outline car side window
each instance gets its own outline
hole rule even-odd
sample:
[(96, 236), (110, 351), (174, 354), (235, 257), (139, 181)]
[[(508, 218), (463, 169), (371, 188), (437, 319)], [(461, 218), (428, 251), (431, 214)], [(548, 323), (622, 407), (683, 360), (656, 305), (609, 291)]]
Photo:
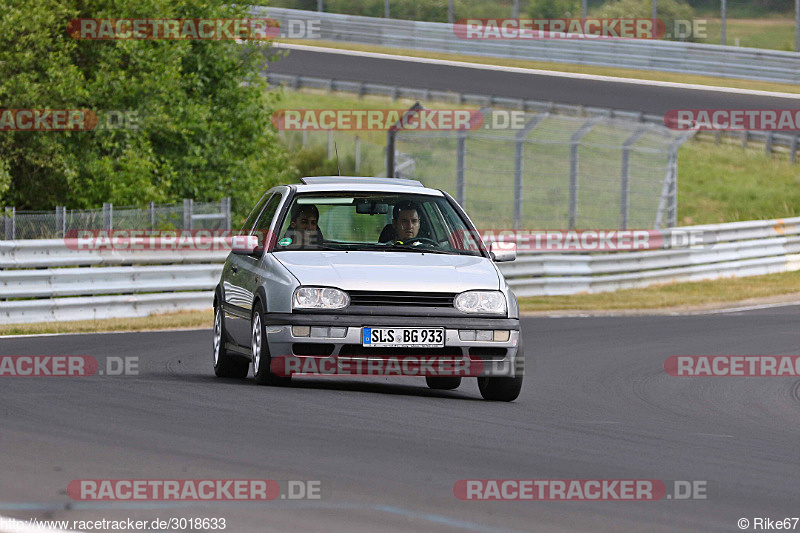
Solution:
[(258, 236), (259, 248), (263, 248), (268, 231), (282, 198), (282, 195), (276, 193), (268, 200), (252, 231)]
[(258, 217), (262, 212), (267, 200), (273, 195), (269, 193), (265, 193), (260, 199), (247, 218), (244, 223), (241, 229), (241, 234), (246, 235), (250, 233), (253, 228)]

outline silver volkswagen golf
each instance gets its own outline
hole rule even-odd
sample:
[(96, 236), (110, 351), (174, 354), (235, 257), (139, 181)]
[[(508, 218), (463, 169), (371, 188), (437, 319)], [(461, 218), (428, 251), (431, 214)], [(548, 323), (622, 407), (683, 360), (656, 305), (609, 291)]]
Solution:
[(246, 378), (251, 364), (258, 384), (289, 385), (293, 375), (347, 375), (424, 376), (429, 388), (447, 390), (458, 388), (463, 377), (476, 377), (481, 395), (487, 400), (514, 401), (522, 387), (524, 362), (517, 301), (495, 263), (516, 259), (516, 245), (492, 243), (487, 249), (464, 211), (448, 194), (412, 180), (337, 176), (304, 178), (301, 184), (276, 186), (265, 193), (247, 219), (233, 251), (227, 259), (214, 298), (214, 371), (219, 377)]

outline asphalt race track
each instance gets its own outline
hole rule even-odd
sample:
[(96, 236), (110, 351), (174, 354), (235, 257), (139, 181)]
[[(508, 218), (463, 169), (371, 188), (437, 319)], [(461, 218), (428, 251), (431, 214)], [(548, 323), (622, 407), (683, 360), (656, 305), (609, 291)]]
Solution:
[(736, 94), (720, 92), (586, 79), (578, 79), (538, 74), (480, 70), (466, 66), (454, 66), (418, 63), (399, 60), (351, 56), (338, 53), (300, 50), (280, 51), (288, 55), (269, 65), (269, 72), (352, 81), (362, 81), (379, 84), (515, 98), (638, 111), (653, 114), (662, 114), (673, 109), (797, 109), (798, 99), (746, 94)]
[[(0, 377), (0, 515), (17, 518), (142, 519), (177, 517), (226, 517), (228, 532), (280, 531), (738, 531), (737, 519), (797, 517), (800, 513), (800, 381), (796, 378), (680, 378), (667, 375), (662, 365), (670, 355), (783, 355), (800, 353), (797, 307), (787, 307), (735, 314), (622, 318), (524, 318), (523, 329), (528, 359), (536, 358), (536, 371), (528, 374), (520, 399), (510, 404), (481, 401), (474, 379), (452, 392), (429, 391), (421, 378), (303, 378), (287, 389), (256, 386), (251, 376), (243, 382), (215, 378), (211, 367), (211, 330), (57, 336), (0, 339), (0, 355), (90, 355), (101, 361), (108, 357), (139, 357), (139, 376)], [(81, 502), (71, 500), (65, 488), (78, 479), (212, 479), (319, 480), (324, 498), (316, 501), (226, 502), (184, 505), (162, 502)], [(650, 479), (706, 481), (709, 490), (706, 500), (612, 501), (459, 501), (452, 491), (458, 479)]]

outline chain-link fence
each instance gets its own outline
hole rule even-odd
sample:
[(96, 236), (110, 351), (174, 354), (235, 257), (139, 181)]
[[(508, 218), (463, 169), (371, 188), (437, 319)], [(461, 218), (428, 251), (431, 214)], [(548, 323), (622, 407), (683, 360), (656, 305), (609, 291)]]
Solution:
[[(418, 179), (427, 186), (446, 190), (456, 198), (480, 228), (655, 228), (675, 226), (677, 217), (677, 149), (690, 136), (658, 125), (605, 117), (574, 117), (541, 113), (524, 113), (524, 120), (514, 121), (521, 127), (494, 129), (495, 125), (508, 123), (507, 112), (483, 109), (483, 126), (479, 129), (455, 131), (401, 131), (396, 134), (395, 150), (412, 158), (414, 162), (402, 168), (395, 164), (394, 176)], [(494, 113), (505, 113), (505, 118), (495, 120)]]
[(230, 199), (224, 197), (221, 201), (202, 203), (186, 199), (180, 204), (159, 204), (151, 203), (146, 207), (117, 207), (107, 202), (101, 209), (70, 210), (63, 207), (57, 207), (55, 211), (20, 211), (7, 207), (0, 215), (0, 238), (7, 240), (62, 238), (70, 231), (85, 230), (109, 230), (113, 229), (162, 230), (187, 229), (222, 230), (231, 228)]

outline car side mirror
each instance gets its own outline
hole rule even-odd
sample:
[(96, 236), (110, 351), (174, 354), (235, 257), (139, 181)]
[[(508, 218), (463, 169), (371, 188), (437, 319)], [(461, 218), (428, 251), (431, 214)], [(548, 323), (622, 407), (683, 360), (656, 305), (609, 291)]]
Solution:
[(506, 262), (515, 261), (517, 254), (517, 247), (516, 243), (504, 242), (492, 242), (489, 246), (489, 251), (492, 258), (495, 262)]
[(255, 235), (237, 235), (232, 237), (232, 252), (241, 255), (251, 255), (258, 247), (258, 237)]

